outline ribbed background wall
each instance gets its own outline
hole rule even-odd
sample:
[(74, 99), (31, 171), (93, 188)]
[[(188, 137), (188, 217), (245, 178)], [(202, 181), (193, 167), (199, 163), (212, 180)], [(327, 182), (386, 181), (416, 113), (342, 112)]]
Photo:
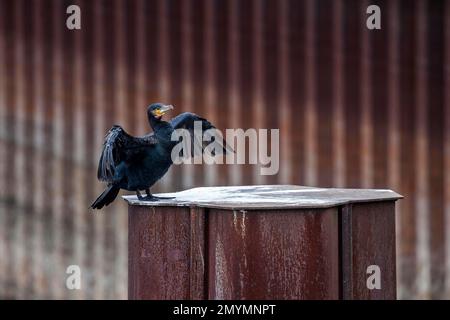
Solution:
[[(280, 173), (274, 176), (260, 176), (255, 166), (175, 166), (153, 191), (173, 191), (195, 186), (276, 183), (318, 186), (392, 188), (406, 197), (398, 204), (398, 281), (400, 298), (450, 298), (450, 1), (278, 0), (153, 0), (119, 1), (0, 0), (0, 298), (127, 298), (127, 208), (120, 199), (104, 211), (93, 213), (86, 209), (103, 187), (96, 181), (96, 166), (104, 133), (116, 122), (132, 134), (142, 134), (148, 131), (145, 115), (146, 106), (155, 100), (175, 104), (177, 112), (189, 110), (207, 117), (220, 128), (280, 128)], [(77, 263), (82, 269), (82, 290), (70, 291), (65, 288), (66, 266)], [(82, 12), (82, 30), (72, 32), (66, 28), (66, 7), (78, 3)], [(370, 31), (365, 27), (368, 4), (378, 4), (382, 11), (382, 30)]]

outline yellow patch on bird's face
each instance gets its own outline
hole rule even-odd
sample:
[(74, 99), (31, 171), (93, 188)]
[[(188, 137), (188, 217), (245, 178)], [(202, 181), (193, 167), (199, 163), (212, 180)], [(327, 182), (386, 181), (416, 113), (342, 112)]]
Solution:
[(154, 112), (155, 116), (159, 117), (163, 115), (164, 114), (160, 109), (156, 109)]

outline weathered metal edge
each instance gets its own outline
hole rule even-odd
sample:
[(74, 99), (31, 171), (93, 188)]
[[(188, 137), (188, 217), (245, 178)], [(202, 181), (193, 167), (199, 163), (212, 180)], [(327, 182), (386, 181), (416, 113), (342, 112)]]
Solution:
[(266, 203), (263, 205), (240, 205), (226, 204), (220, 205), (215, 203), (205, 202), (200, 203), (195, 201), (189, 202), (185, 201), (181, 202), (166, 201), (156, 202), (144, 201), (138, 200), (135, 195), (121, 196), (129, 205), (156, 207), (188, 207), (209, 208), (231, 210), (231, 211), (238, 210), (268, 210), (291, 209), (323, 209), (330, 208), (357, 203), (379, 202), (388, 201), (396, 201), (404, 198), (403, 196), (389, 189), (385, 189), (385, 191), (389, 191), (393, 193), (392, 197), (383, 197), (385, 198), (346, 200), (338, 201), (328, 204), (320, 204), (316, 203), (311, 205), (305, 204), (297, 204), (271, 205)]

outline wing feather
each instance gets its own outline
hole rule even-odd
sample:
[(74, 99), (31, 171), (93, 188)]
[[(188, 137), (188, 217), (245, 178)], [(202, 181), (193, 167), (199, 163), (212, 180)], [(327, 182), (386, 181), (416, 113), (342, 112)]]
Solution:
[[(204, 132), (211, 129), (216, 130), (218, 129), (207, 120), (193, 113), (185, 112), (173, 118), (170, 122), (174, 129), (185, 129), (189, 131), (191, 139), (192, 155), (196, 155), (195, 150), (200, 150), (203, 152), (205, 148), (210, 142), (208, 141), (203, 141), (198, 137), (194, 134), (195, 122), (199, 121), (201, 124), (202, 132), (206, 133)], [(218, 130), (216, 133), (218, 137), (220, 137), (218, 142), (222, 149), (222, 154), (230, 153), (234, 152), (232, 148), (225, 142), (222, 136)], [(200, 148), (193, 148), (195, 144)]]
[(103, 147), (99, 162), (97, 176), (100, 181), (113, 182), (115, 171), (115, 169), (120, 162), (128, 160), (137, 154), (143, 151), (143, 150), (157, 143), (157, 140), (153, 133), (142, 137), (134, 137), (130, 135), (120, 126), (114, 125), (105, 136)]

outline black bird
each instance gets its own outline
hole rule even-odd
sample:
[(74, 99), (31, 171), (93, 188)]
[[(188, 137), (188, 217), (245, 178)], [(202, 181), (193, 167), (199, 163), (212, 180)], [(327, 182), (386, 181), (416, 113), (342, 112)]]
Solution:
[[(134, 137), (130, 135), (119, 125), (114, 125), (106, 135), (98, 167), (97, 178), (107, 183), (107, 187), (90, 207), (94, 209), (99, 209), (111, 203), (117, 196), (120, 189), (135, 191), (139, 200), (154, 201), (163, 198), (154, 196), (150, 193), (150, 189), (159, 179), (163, 177), (173, 163), (171, 157), (172, 149), (179, 142), (170, 140), (174, 129), (187, 129), (190, 133), (191, 145), (202, 142), (196, 141), (193, 134), (195, 121), (201, 121), (202, 132), (215, 128), (210, 122), (192, 113), (187, 112), (179, 115), (168, 122), (162, 120), (162, 116), (168, 111), (173, 109), (173, 105), (165, 105), (161, 103), (153, 103), (147, 109), (147, 117), (153, 132), (141, 137)], [(218, 141), (224, 152), (233, 152), (229, 146)], [(146, 196), (141, 195), (140, 190), (146, 190)]]

